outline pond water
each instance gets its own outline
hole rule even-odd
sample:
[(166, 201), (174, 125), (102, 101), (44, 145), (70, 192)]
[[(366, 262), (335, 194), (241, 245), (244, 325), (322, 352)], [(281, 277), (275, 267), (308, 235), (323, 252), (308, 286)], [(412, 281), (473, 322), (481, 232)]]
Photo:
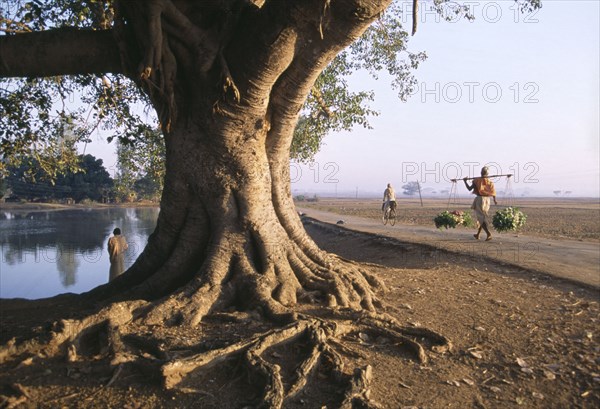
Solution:
[(82, 293), (108, 281), (110, 263), (107, 250), (107, 242), (115, 227), (119, 227), (129, 246), (125, 256), (125, 268), (129, 267), (145, 247), (149, 235), (155, 230), (159, 208), (124, 208), (86, 209), (51, 211), (0, 211), (0, 298), (18, 298), (35, 299), (49, 297), (63, 293)]

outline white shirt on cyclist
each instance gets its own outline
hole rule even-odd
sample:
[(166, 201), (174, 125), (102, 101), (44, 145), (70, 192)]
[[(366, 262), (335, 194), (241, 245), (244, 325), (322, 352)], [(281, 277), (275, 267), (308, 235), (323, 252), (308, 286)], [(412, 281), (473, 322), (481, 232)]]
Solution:
[(395, 193), (393, 189), (389, 184), (385, 191), (384, 190), (384, 195), (383, 199), (385, 202), (394, 201), (396, 200), (395, 195)]
[(389, 185), (388, 183), (387, 187), (384, 192), (383, 198), (384, 204), (384, 209), (382, 210), (386, 210), (389, 206), (391, 201), (396, 202), (395, 193), (393, 188), (390, 183)]

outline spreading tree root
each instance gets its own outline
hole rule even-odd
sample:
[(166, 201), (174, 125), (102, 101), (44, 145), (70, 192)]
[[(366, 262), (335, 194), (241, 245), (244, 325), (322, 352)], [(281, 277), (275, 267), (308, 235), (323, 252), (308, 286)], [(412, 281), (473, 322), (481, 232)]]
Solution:
[[(282, 408), (286, 399), (292, 399), (303, 390), (319, 370), (326, 371), (335, 382), (345, 389), (340, 408), (380, 408), (378, 404), (370, 398), (369, 386), (373, 376), (371, 366), (354, 369), (353, 374), (346, 374), (343, 355), (354, 357), (362, 355), (354, 348), (346, 346), (345, 339), (366, 337), (373, 340), (382, 335), (394, 345), (405, 346), (414, 353), (416, 359), (421, 362), (426, 362), (428, 358), (421, 341), (426, 340), (433, 345), (432, 350), (442, 353), (451, 349), (451, 342), (443, 336), (425, 328), (403, 328), (391, 317), (385, 315), (348, 310), (335, 312), (333, 318), (324, 318), (302, 315), (293, 323), (219, 349), (215, 349), (168, 362), (161, 368), (165, 388), (176, 389), (190, 376), (198, 377), (198, 371), (205, 371), (214, 366), (236, 357), (244, 362), (248, 372), (259, 376), (263, 381), (262, 408)], [(277, 363), (270, 362), (265, 351), (270, 348), (295, 341), (301, 338), (309, 344), (309, 351), (297, 367), (291, 379), (284, 379), (281, 368)]]
[[(161, 348), (159, 340), (149, 336), (126, 335), (127, 331), (140, 332), (135, 320), (148, 312), (149, 303), (142, 301), (116, 303), (89, 317), (79, 320), (62, 320), (55, 325), (47, 338), (25, 342), (19, 345), (12, 341), (0, 350), (0, 363), (12, 358), (22, 359), (24, 354), (45, 358), (63, 355), (69, 363), (81, 359), (91, 337), (105, 344), (94, 352), (105, 357), (115, 369), (113, 376), (106, 386), (110, 386), (118, 378), (124, 364), (148, 361), (148, 354), (153, 356), (154, 364), (153, 369), (159, 372), (165, 388), (189, 393), (189, 384), (210, 368), (235, 359), (242, 364), (250, 378), (260, 380), (262, 394), (258, 400), (264, 408), (283, 408), (287, 400), (294, 399), (314, 382), (318, 373), (321, 378), (325, 374), (342, 392), (339, 399), (341, 408), (376, 408), (380, 407), (370, 396), (370, 383), (373, 377), (371, 366), (346, 370), (347, 363), (364, 355), (360, 350), (362, 344), (376, 343), (378, 338), (385, 338), (387, 347), (406, 347), (420, 363), (428, 360), (425, 346), (438, 353), (443, 353), (452, 347), (448, 338), (428, 329), (403, 327), (392, 317), (385, 314), (347, 309), (322, 309), (320, 315), (298, 314), (296, 322), (264, 332), (223, 347), (177, 358)], [(285, 370), (273, 358), (272, 348), (303, 344), (304, 351), (300, 362)]]
[[(0, 364), (14, 357), (24, 355), (32, 355), (40, 357), (52, 357), (63, 354), (68, 361), (74, 361), (78, 359), (78, 354), (90, 344), (98, 345), (98, 340), (101, 333), (108, 340), (102, 348), (96, 352), (112, 354), (114, 365), (133, 359), (124, 346), (120, 338), (120, 328), (132, 322), (136, 313), (142, 310), (148, 303), (144, 301), (130, 301), (112, 304), (96, 313), (80, 320), (70, 319), (63, 319), (54, 323), (48, 332), (39, 337), (19, 343), (13, 338), (5, 345), (0, 347)], [(109, 345), (111, 349), (106, 349)]]
[(309, 253), (295, 243), (271, 245), (257, 234), (253, 248), (230, 241), (219, 243), (206, 259), (193, 280), (176, 292), (165, 297), (154, 304), (144, 320), (146, 325), (198, 325), (206, 315), (216, 311), (224, 311), (230, 308), (255, 309), (272, 322), (282, 325), (294, 322), (297, 318), (295, 306), (299, 303), (323, 305), (330, 307), (375, 311), (381, 304), (375, 293), (387, 291), (384, 283), (358, 263), (325, 253), (316, 255)]

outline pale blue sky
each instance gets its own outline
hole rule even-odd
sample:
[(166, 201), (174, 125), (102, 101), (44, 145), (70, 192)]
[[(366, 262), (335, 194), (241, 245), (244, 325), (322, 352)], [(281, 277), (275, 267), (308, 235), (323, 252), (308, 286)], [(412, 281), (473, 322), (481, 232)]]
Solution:
[(293, 190), (297, 191), (334, 192), (336, 188), (332, 182), (338, 181), (336, 190), (341, 194), (358, 190), (360, 194), (383, 191), (386, 183), (391, 182), (398, 188), (407, 181), (418, 180), (425, 186), (439, 191), (450, 188), (449, 178), (471, 176), (474, 168), (489, 162), (504, 173), (514, 173), (513, 191), (518, 195), (527, 192), (532, 195), (552, 195), (555, 190), (572, 191), (571, 196), (599, 196), (599, 1), (543, 1), (543, 8), (532, 15), (515, 14), (513, 1), (473, 2), (475, 22), (464, 20), (448, 23), (431, 14), (421, 15), (417, 34), (410, 40), (410, 50), (426, 50), (429, 59), (415, 72), (420, 84), (418, 92), (406, 103), (400, 102), (384, 77), (376, 82), (357, 75), (357, 81), (375, 90), (378, 98), (373, 105), (382, 115), (372, 120), (373, 130), (358, 129), (329, 136), (313, 167), (293, 167)]
[[(544, 0), (542, 9), (531, 15), (516, 13), (513, 1), (468, 1), (477, 20), (446, 22), (429, 12), (431, 1), (421, 1), (421, 15), (417, 34), (409, 40), (410, 51), (426, 51), (429, 57), (416, 72), (420, 89), (405, 103), (400, 101), (384, 76), (375, 82), (362, 73), (356, 75), (350, 82), (376, 91), (376, 102), (372, 105), (381, 115), (372, 120), (373, 130), (357, 128), (352, 131), (329, 135), (313, 166), (291, 166), (294, 193), (371, 193), (380, 194), (389, 181), (398, 188), (408, 181), (419, 180), (424, 187), (441, 191), (450, 188), (449, 178), (471, 176), (484, 164), (492, 163), (492, 170), (515, 174), (513, 188), (515, 195), (553, 195), (554, 190), (571, 191), (571, 196), (600, 196), (599, 137), (599, 38), (600, 2), (596, 0)], [(114, 146), (97, 143), (87, 147), (89, 152), (103, 158), (108, 168), (114, 167)], [(504, 189), (504, 181), (499, 181), (500, 189)]]

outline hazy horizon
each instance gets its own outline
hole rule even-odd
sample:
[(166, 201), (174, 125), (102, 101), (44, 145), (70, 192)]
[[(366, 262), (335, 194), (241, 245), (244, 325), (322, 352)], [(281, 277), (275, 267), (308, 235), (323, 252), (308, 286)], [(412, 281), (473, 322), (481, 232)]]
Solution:
[[(382, 199), (383, 195), (383, 191), (379, 192), (375, 191), (357, 191), (347, 190), (343, 191), (313, 190), (292, 189), (293, 197), (302, 196), (309, 198), (316, 196), (325, 199)], [(556, 194), (548, 195), (522, 195), (514, 194), (512, 197), (517, 203), (519, 199), (527, 200), (528, 199), (547, 199), (564, 200), (577, 199), (592, 200), (597, 201), (600, 205), (600, 197), (596, 196), (579, 196), (571, 194), (561, 194), (557, 195)], [(422, 198), (432, 199), (449, 200), (449, 194), (435, 191), (436, 193), (426, 192), (422, 193)], [(418, 193), (411, 196), (402, 193), (402, 191), (396, 191), (396, 198), (399, 200), (408, 199), (419, 200)], [(459, 192), (458, 197), (459, 200), (468, 200), (474, 198), (470, 192)], [(502, 200), (509, 197), (500, 192), (498, 196), (499, 203), (501, 204)]]

